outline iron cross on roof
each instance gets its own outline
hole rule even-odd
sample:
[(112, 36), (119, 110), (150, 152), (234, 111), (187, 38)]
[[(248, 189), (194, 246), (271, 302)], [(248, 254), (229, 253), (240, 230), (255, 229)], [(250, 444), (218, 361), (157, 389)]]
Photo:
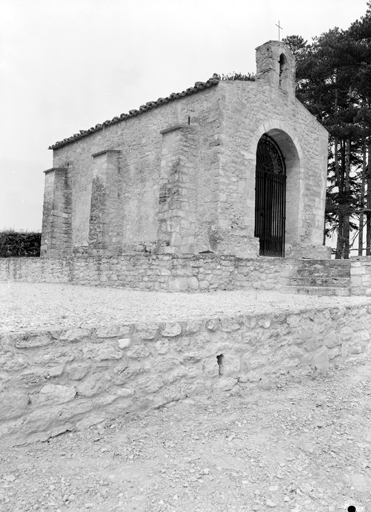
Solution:
[(278, 27), (278, 39), (280, 42), (280, 30), (284, 28), (280, 26), (280, 21), (278, 21), (278, 24), (274, 24)]

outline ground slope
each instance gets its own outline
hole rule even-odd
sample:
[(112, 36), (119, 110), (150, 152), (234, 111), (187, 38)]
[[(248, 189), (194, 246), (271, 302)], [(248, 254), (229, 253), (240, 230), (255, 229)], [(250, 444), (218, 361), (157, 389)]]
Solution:
[(360, 512), (371, 510), (371, 362), (354, 359), (328, 372), (294, 380), (284, 375), (268, 389), (249, 391), (237, 388), (233, 396), (223, 394), (178, 402), (138, 417), (125, 417), (84, 431), (65, 434), (43, 443), (15, 448), (0, 447), (0, 510), (4, 512), (51, 511), (159, 512), (296, 511), (346, 511), (351, 504)]

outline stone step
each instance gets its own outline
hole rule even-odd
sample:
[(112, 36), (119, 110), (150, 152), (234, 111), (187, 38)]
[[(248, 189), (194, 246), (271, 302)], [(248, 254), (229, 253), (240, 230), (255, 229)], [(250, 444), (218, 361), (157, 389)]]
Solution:
[(322, 260), (312, 259), (304, 259), (300, 260), (300, 266), (311, 266), (318, 265), (324, 267), (350, 267), (351, 263), (350, 259), (346, 260), (342, 259), (335, 260), (337, 259)]
[(346, 277), (332, 277), (324, 276), (318, 277), (314, 276), (306, 277), (297, 276), (290, 279), (290, 285), (297, 286), (305, 286), (309, 287), (313, 286), (318, 287), (342, 287), (346, 288), (346, 287), (350, 286), (350, 276)]
[(305, 286), (285, 286), (280, 289), (281, 293), (292, 294), (310, 295), (325, 296), (350, 296), (350, 289), (346, 287), (341, 288), (339, 287), (327, 287)]
[(301, 275), (332, 275), (337, 276), (335, 275), (345, 276), (350, 275), (350, 268), (339, 267), (331, 268), (320, 268), (320, 269), (313, 267), (300, 267), (297, 269), (297, 273)]

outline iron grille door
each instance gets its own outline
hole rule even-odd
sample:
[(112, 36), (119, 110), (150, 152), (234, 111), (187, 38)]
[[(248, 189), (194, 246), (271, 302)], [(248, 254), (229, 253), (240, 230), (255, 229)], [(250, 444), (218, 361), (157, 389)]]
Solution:
[(283, 156), (277, 144), (267, 135), (263, 135), (258, 144), (257, 153), (256, 179), (255, 196), (255, 231), (254, 236), (259, 238), (260, 244), (260, 255), (267, 256), (284, 256), (285, 234), (286, 179), (286, 170)]

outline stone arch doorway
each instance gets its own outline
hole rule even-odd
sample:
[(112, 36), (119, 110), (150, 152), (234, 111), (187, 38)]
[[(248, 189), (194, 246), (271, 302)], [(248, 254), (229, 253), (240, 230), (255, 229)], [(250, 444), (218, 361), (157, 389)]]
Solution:
[(257, 146), (256, 157), (255, 194), (255, 223), (254, 236), (259, 238), (259, 254), (262, 256), (270, 256), (283, 257), (285, 254), (285, 232), (286, 210), (286, 166), (284, 157), (279, 146), (272, 137), (265, 133), (260, 139)]
[[(294, 257), (300, 245), (304, 227), (305, 219), (305, 194), (304, 185), (306, 170), (305, 159), (297, 135), (290, 125), (277, 119), (272, 119), (259, 126), (252, 141), (251, 151), (256, 155), (259, 142), (265, 135), (271, 138), (278, 147), (283, 157), (286, 169), (286, 190), (285, 213), (285, 228), (283, 248), (281, 257)], [(256, 192), (254, 197), (256, 205)]]

